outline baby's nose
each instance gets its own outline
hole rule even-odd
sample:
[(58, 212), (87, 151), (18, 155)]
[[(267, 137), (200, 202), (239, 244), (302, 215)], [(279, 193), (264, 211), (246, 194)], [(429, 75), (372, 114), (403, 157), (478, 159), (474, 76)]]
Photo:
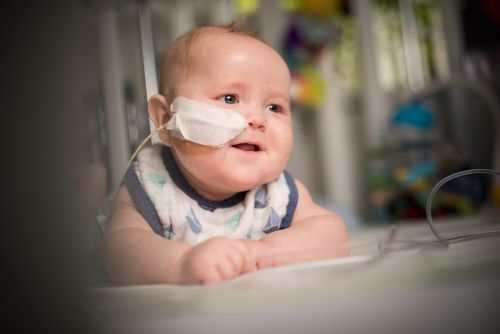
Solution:
[(254, 107), (244, 113), (245, 118), (246, 117), (249, 127), (251, 127), (255, 129), (258, 129), (265, 130), (267, 126), (267, 122), (266, 111), (264, 108), (261, 109)]

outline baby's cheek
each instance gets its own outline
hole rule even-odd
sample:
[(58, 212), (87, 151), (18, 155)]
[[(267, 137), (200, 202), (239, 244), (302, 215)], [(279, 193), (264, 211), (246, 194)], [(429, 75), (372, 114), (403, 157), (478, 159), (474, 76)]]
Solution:
[(281, 132), (277, 133), (274, 139), (280, 155), (282, 159), (286, 159), (287, 161), (289, 157), (290, 157), (293, 145), (293, 134), (290, 129), (286, 129)]
[(179, 150), (183, 155), (203, 155), (210, 154), (214, 153), (217, 149), (213, 147), (204, 145), (201, 145), (190, 141), (173, 138), (175, 149)]
[(179, 166), (190, 174), (205, 179), (209, 176), (212, 171), (220, 169), (220, 163), (216, 163), (220, 160), (217, 157), (217, 149), (207, 146), (201, 145), (188, 141), (174, 139), (174, 145), (173, 149)]

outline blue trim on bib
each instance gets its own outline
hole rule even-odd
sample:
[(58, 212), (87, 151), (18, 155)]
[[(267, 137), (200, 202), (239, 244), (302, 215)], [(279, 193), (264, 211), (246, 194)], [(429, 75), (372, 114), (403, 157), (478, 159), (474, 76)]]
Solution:
[(218, 201), (211, 201), (206, 199), (199, 195), (196, 191), (187, 181), (182, 174), (176, 163), (171, 151), (169, 147), (163, 146), (162, 149), (162, 160), (169, 174), (176, 186), (192, 199), (203, 209), (212, 212), (219, 208), (227, 208), (232, 207), (244, 201), (247, 192), (240, 192), (224, 200)]
[(280, 230), (285, 229), (291, 226), (291, 223), (297, 206), (298, 200), (298, 191), (296, 185), (292, 176), (286, 171), (284, 171), (284, 175), (288, 186), (290, 191), (289, 196), (289, 201), (287, 206), (286, 213), (285, 217), (284, 217), (280, 226)]
[(130, 167), (126, 173), (125, 178), (125, 184), (136, 206), (138, 211), (139, 211), (155, 233), (163, 237), (164, 233), (163, 226), (155, 208), (149, 197), (146, 193), (133, 167)]

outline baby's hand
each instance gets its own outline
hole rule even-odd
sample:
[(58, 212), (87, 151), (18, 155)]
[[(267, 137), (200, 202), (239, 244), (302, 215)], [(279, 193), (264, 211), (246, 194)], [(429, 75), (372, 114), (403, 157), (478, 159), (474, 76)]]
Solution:
[(180, 282), (185, 284), (210, 283), (218, 282), (235, 277), (255, 269), (255, 262), (252, 261), (249, 248), (243, 240), (236, 240), (224, 237), (214, 237), (192, 248), (182, 256), (180, 266)]
[(267, 245), (266, 245), (264, 241), (260, 240), (259, 241), (255, 240), (240, 240), (245, 244), (249, 251), (251, 264), (251, 271), (253, 271), (268, 268), (274, 266), (274, 255)]

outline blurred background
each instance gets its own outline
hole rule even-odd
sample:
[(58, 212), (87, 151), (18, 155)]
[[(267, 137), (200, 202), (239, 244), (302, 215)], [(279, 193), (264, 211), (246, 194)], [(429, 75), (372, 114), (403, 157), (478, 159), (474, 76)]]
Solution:
[[(437, 181), (454, 172), (472, 168), (500, 169), (499, 123), (500, 69), (500, 2), (493, 0), (468, 1), (408, 0), (214, 0), (105, 0), (99, 1), (76, 1), (73, 8), (79, 35), (71, 75), (73, 79), (74, 116), (81, 121), (81, 143), (85, 150), (86, 172), (89, 209), (119, 184), (121, 175), (130, 155), (151, 129), (147, 114), (147, 99), (157, 92), (158, 65), (168, 43), (191, 28), (206, 24), (222, 24), (241, 19), (260, 31), (262, 37), (285, 58), (293, 74), (292, 99), (295, 145), (287, 170), (307, 185), (318, 202), (342, 214), (351, 229), (367, 226), (425, 219), (425, 208), (428, 192)], [(449, 183), (435, 199), (434, 214), (441, 217), (473, 214), (485, 206), (499, 201), (498, 180), (484, 175), (473, 175)]]

